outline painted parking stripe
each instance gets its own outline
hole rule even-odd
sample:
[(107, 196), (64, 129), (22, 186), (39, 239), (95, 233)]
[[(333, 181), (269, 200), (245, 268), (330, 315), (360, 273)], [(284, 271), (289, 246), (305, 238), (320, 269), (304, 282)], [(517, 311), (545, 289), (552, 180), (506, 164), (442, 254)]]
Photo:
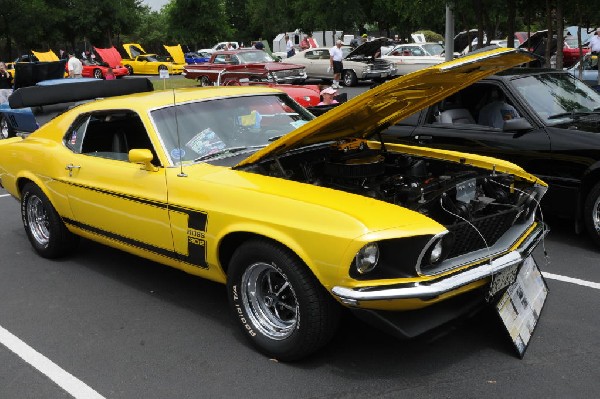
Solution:
[(2, 344), (32, 366), (45, 375), (76, 399), (106, 399), (87, 385), (57, 365), (4, 328), (0, 325), (0, 344)]
[(0, 194), (0, 198), (3, 197), (7, 197), (11, 195), (9, 194)]
[(550, 273), (546, 272), (542, 272), (543, 276), (548, 279), (551, 279), (570, 283), (588, 287), (598, 289), (600, 290), (600, 283), (597, 283), (579, 279)]

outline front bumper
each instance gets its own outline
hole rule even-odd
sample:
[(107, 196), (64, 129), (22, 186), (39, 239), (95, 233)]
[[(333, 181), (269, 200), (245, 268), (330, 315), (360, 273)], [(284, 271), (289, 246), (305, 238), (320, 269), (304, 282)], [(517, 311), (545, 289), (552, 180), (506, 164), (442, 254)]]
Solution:
[(307, 79), (307, 75), (306, 72), (302, 72), (301, 74), (289, 76), (277, 76), (273, 74), (272, 73), (269, 79), (270, 80), (278, 84), (285, 83), (298, 83), (303, 81)]
[(361, 302), (412, 299), (430, 300), (437, 297), (451, 292), (473, 283), (486, 279), (510, 267), (523, 262), (531, 254), (538, 244), (546, 236), (548, 229), (544, 224), (538, 223), (520, 243), (517, 247), (502, 255), (494, 258), (489, 262), (484, 262), (472, 267), (429, 281), (413, 283), (397, 284), (386, 286), (351, 288), (340, 286), (333, 287), (332, 292), (342, 303), (352, 306), (360, 306)]
[(393, 74), (389, 71), (374, 71), (370, 72), (367, 72), (363, 74), (363, 79), (375, 79), (380, 78), (384, 79), (389, 77)]

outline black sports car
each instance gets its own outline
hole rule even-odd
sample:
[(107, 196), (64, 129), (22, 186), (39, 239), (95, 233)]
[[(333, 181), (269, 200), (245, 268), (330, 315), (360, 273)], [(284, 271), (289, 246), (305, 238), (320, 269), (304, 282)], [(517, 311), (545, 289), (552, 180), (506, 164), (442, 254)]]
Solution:
[[(547, 212), (574, 220), (578, 229), (584, 225), (596, 243), (600, 246), (600, 94), (596, 92), (566, 72), (554, 70), (517, 68), (481, 80), (436, 104), (413, 115), (386, 130), (383, 134), (386, 141), (428, 146), (474, 153), (502, 158), (513, 162), (546, 181), (550, 187), (542, 205)], [(495, 117), (502, 123), (491, 126), (489, 111), (490, 107), (500, 113)], [(503, 103), (496, 107), (490, 103)]]

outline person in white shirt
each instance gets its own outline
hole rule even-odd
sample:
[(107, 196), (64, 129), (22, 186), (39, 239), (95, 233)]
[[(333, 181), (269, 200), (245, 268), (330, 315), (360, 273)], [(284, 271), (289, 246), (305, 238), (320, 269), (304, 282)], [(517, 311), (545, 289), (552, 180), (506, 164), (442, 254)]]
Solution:
[(72, 78), (80, 78), (82, 77), (82, 73), (83, 67), (82, 63), (79, 59), (75, 57), (74, 53), (70, 53), (69, 55), (69, 59), (67, 63), (67, 68), (69, 73), (69, 77)]
[(295, 55), (295, 49), (294, 49), (292, 40), (289, 37), (289, 35), (285, 35), (286, 45), (287, 58), (294, 56), (292, 55)]
[(599, 55), (600, 55), (600, 28), (598, 28), (595, 35), (594, 35), (590, 38), (589, 45), (590, 51), (593, 55), (595, 53)]
[(342, 41), (337, 39), (336, 45), (329, 50), (330, 56), (330, 66), (333, 71), (334, 76), (333, 79), (333, 83), (331, 87), (335, 89), (340, 89), (339, 82), (340, 78), (343, 71), (343, 53), (341, 49), (342, 45)]

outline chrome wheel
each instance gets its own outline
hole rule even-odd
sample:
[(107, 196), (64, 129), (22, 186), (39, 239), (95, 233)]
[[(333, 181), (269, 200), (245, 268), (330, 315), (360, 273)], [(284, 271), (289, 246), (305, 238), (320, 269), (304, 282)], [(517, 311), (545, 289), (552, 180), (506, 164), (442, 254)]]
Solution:
[(9, 124), (7, 120), (4, 116), (0, 116), (0, 139), (6, 139), (14, 136), (14, 132), (12, 128)]
[(595, 229), (597, 234), (600, 235), (600, 196), (597, 196), (592, 208), (592, 222), (593, 226)]
[(102, 71), (99, 69), (95, 69), (94, 72), (94, 78), (98, 79), (102, 79), (103, 78)]
[(241, 299), (246, 313), (255, 327), (265, 336), (274, 340), (283, 340), (291, 335), (299, 322), (299, 307), (296, 295), (288, 279), (281, 272), (271, 265), (264, 263), (253, 263), (243, 274), (241, 280)]
[(50, 223), (47, 211), (42, 200), (38, 196), (32, 195), (26, 205), (26, 217), (30, 232), (35, 241), (41, 245), (44, 246), (48, 244), (50, 239)]
[(202, 76), (199, 80), (201, 86), (204, 87), (208, 86), (212, 86), (211, 82), (207, 76)]

